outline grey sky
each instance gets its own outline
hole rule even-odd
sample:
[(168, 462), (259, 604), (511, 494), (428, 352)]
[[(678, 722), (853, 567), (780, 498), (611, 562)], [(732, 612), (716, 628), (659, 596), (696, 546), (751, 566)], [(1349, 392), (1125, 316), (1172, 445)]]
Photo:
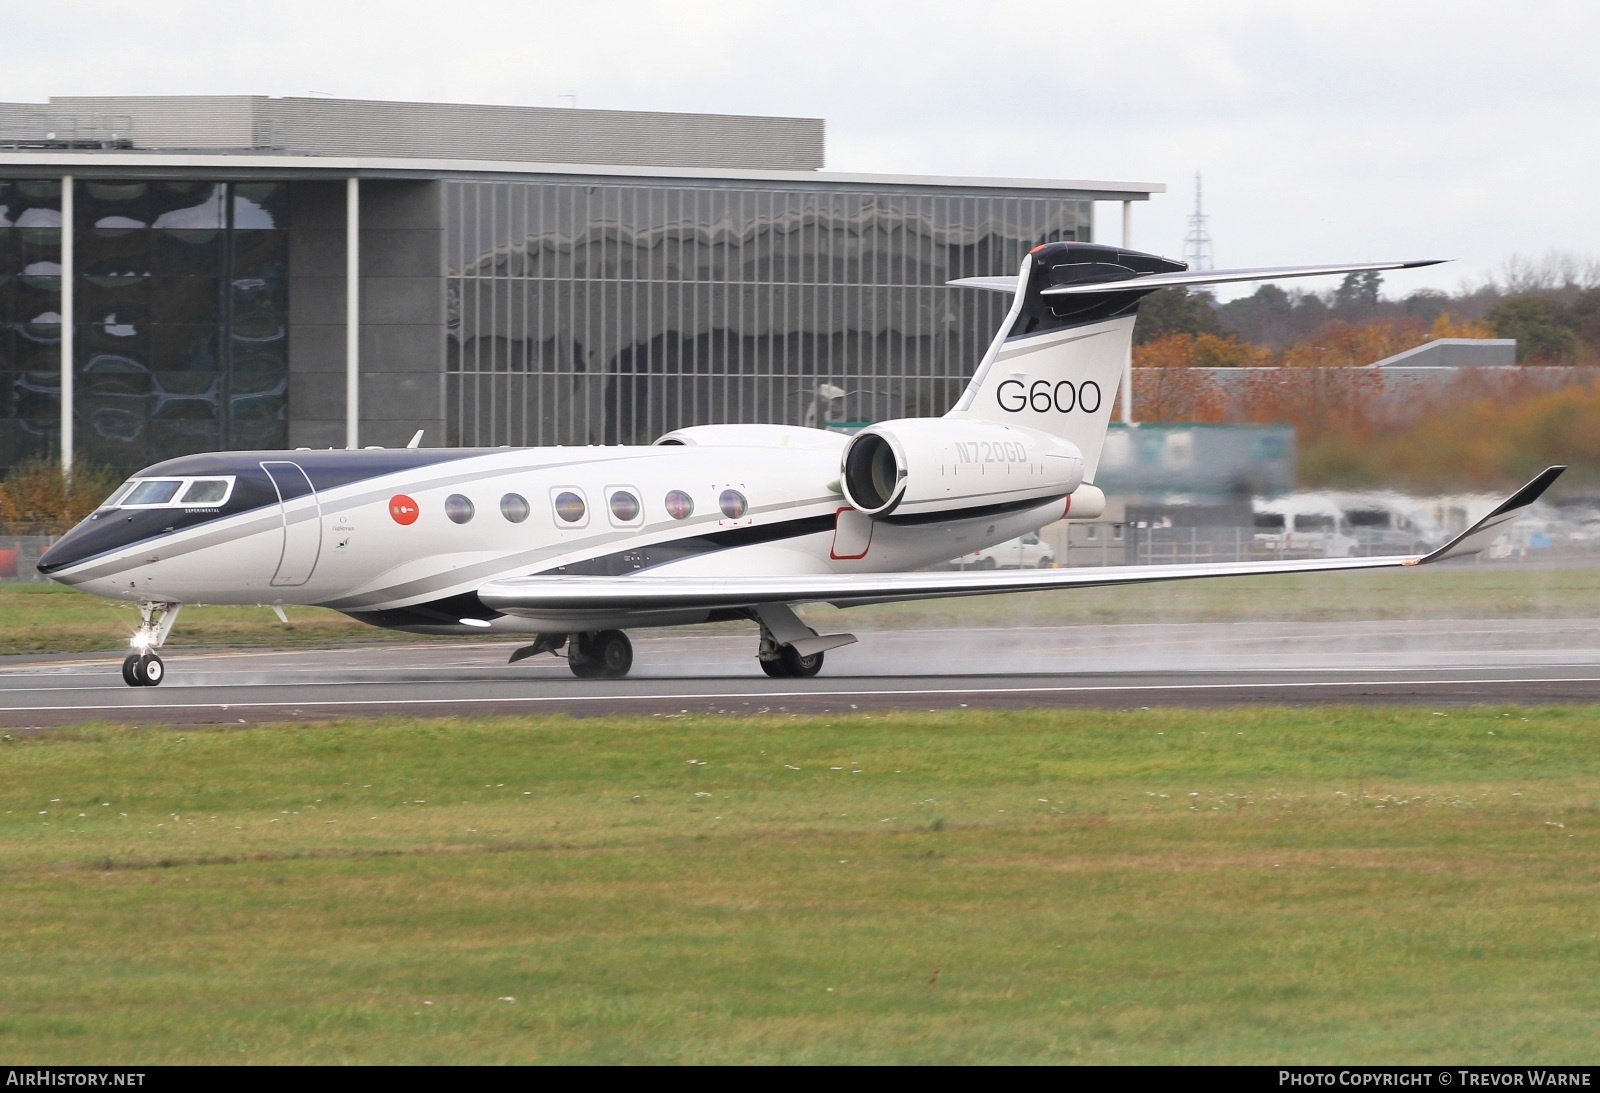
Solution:
[[(1507, 256), (1557, 249), (1599, 255), (1600, 204), (1592, 194), (1600, 97), (1600, 5), (1542, 0), (1511, 3), (1343, 0), (1339, 3), (1195, 2), (838, 2), (539, 2), (503, 0), (367, 4), (286, 0), (254, 5), (148, 0), (136, 4), (9, 0), (0, 52), (0, 100), (39, 101), (52, 94), (245, 93), (560, 105), (573, 93), (582, 107), (818, 116), (828, 119), (828, 167), (838, 170), (1163, 181), (1172, 191), (1135, 211), (1135, 246), (1179, 256), (1194, 170), (1203, 170), (1219, 266), (1409, 257), (1460, 258), (1439, 270), (1390, 275), (1390, 292), (1479, 278)], [(1116, 241), (1114, 210), (1105, 207), (1101, 239)]]

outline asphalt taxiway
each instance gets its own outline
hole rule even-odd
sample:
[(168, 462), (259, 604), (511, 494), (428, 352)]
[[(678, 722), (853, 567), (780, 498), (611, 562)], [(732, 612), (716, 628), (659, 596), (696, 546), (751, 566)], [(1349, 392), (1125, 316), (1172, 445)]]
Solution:
[(1244, 704), (1402, 703), (1406, 704), (1571, 703), (1600, 701), (1600, 620), (1435, 620), (1414, 622), (1200, 624), (861, 631), (861, 643), (830, 653), (823, 675), (811, 680), (768, 680), (754, 663), (754, 631), (636, 632), (634, 673), (624, 680), (579, 680), (550, 655), (506, 665), (512, 644), (379, 644), (315, 650), (188, 651), (170, 644), (163, 652), (169, 675), (159, 688), (129, 688), (120, 680), (120, 656), (0, 657), (0, 725), (17, 729), (100, 721), (165, 725), (248, 724), (382, 714), (477, 716), (558, 712), (573, 715), (720, 713), (811, 713), (890, 709), (1207, 707)]

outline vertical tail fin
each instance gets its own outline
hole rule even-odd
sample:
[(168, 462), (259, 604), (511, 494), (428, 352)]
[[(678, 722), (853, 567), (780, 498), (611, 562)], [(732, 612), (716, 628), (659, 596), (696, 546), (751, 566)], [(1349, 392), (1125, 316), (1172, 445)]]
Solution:
[[(1010, 312), (956, 406), (945, 416), (992, 421), (1034, 429), (1070, 440), (1084, 456), (1084, 480), (1093, 482), (1109, 424), (1113, 401), (1130, 352), (1135, 312), (1140, 299), (1160, 286), (1133, 288), (1115, 283), (1140, 275), (1179, 272), (1186, 266), (1155, 256), (1089, 244), (1051, 243), (1034, 248), (1022, 263)], [(1104, 282), (1106, 289), (1053, 297), (1042, 294), (1046, 288)], [(977, 278), (955, 283), (993, 289), (1012, 287), (1007, 279)]]

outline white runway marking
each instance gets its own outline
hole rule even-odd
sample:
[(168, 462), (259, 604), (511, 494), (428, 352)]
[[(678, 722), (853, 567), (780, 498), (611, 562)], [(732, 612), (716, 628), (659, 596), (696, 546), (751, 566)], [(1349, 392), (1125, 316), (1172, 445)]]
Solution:
[(219, 702), (108, 704), (74, 704), (2, 707), (0, 712), (18, 713), (183, 710), (238, 710), (262, 708), (285, 709), (390, 706), (633, 702), (805, 698), (853, 698), (1045, 695), (1242, 690), (1261, 691), (1321, 688), (1482, 686), (1495, 684), (1548, 685), (1591, 683), (1600, 685), (1600, 678), (1592, 676), (1565, 677), (1380, 679), (1201, 683), (1123, 684), (1052, 686), (937, 688), (820, 689), (804, 691), (678, 692), (548, 695), (532, 696), (283, 700), (271, 702)]

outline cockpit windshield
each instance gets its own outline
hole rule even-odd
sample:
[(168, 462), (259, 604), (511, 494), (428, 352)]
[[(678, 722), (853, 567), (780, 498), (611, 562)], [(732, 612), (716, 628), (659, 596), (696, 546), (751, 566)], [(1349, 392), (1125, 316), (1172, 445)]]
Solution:
[(101, 504), (100, 508), (113, 508), (117, 506), (122, 498), (138, 483), (138, 479), (131, 479), (120, 486)]
[(225, 479), (198, 479), (190, 482), (180, 498), (181, 503), (188, 505), (209, 505), (220, 504), (226, 497), (229, 491), (229, 481)]
[(132, 479), (113, 493), (101, 508), (214, 507), (224, 504), (231, 494), (235, 479), (233, 475), (198, 478), (168, 478)]
[(140, 482), (120, 502), (121, 506), (162, 505), (172, 500), (182, 485), (182, 480), (153, 479)]

